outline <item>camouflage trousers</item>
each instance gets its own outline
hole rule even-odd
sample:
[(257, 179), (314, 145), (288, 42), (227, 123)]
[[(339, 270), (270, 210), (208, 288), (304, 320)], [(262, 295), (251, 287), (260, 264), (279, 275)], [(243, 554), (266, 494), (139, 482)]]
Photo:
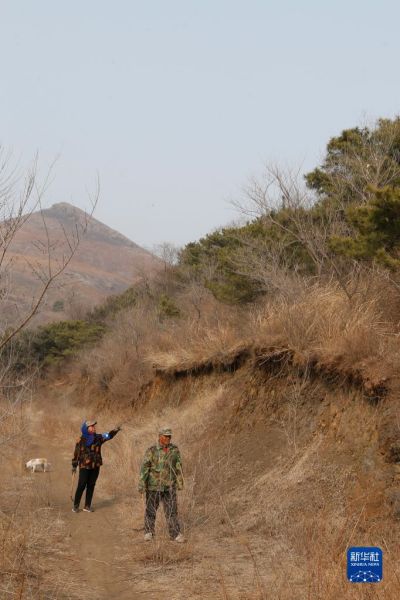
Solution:
[(155, 528), (156, 515), (160, 502), (162, 502), (170, 536), (173, 540), (180, 532), (180, 527), (177, 512), (177, 495), (175, 487), (164, 491), (156, 491), (146, 490), (146, 503), (144, 524), (145, 532), (154, 534)]

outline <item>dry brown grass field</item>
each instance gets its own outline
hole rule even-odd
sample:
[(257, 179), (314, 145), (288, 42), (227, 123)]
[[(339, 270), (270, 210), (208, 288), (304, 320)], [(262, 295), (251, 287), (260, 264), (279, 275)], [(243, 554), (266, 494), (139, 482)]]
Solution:
[[(201, 320), (159, 326), (148, 311), (146, 324), (140, 306), (118, 318), (101, 343), (68, 366), (41, 380), (31, 397), (1, 424), (10, 441), (2, 447), (0, 596), (6, 598), (77, 598), (88, 597), (120, 599), (154, 599), (164, 595), (172, 599), (286, 600), (397, 599), (400, 591), (399, 546), (400, 520), (399, 466), (396, 462), (400, 435), (398, 361), (398, 335), (390, 311), (383, 312), (378, 297), (371, 291), (350, 304), (336, 285), (315, 286), (295, 299), (261, 304), (245, 315), (210, 305)], [(173, 427), (173, 441), (179, 445), (184, 460), (185, 488), (179, 495), (180, 516), (187, 541), (181, 545), (168, 541), (162, 511), (158, 514), (156, 539), (147, 543), (143, 541), (143, 504), (137, 489), (138, 470), (145, 449), (155, 442), (159, 426)], [(83, 418), (98, 418), (98, 429), (104, 431), (123, 420), (123, 431), (103, 448), (104, 465), (95, 491), (94, 514), (71, 513), (71, 455)], [(384, 580), (379, 584), (356, 585), (346, 582), (346, 549), (353, 545), (380, 546), (384, 553)], [(24, 461), (36, 456), (46, 456), (54, 466), (50, 472), (31, 474), (23, 470)]]

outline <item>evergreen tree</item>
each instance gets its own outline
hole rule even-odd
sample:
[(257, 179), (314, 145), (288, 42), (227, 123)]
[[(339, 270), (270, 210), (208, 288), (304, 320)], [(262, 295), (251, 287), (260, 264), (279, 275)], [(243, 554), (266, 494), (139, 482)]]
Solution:
[(331, 237), (331, 247), (334, 252), (360, 260), (374, 260), (391, 269), (400, 266), (400, 188), (386, 186), (385, 188), (372, 190), (373, 198), (367, 205), (350, 207), (346, 212), (346, 218), (355, 231), (354, 237)]

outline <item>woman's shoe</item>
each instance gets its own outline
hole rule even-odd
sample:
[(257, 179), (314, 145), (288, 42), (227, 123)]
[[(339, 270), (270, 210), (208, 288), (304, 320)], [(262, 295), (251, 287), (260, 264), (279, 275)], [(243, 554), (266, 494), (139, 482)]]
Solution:
[(85, 512), (88, 512), (93, 513), (94, 511), (94, 509), (90, 507), (87, 507), (87, 506), (83, 508), (84, 513)]

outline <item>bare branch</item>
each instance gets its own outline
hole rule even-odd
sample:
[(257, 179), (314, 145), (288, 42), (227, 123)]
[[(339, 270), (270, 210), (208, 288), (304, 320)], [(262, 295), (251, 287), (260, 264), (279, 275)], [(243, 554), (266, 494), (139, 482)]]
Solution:
[[(37, 156), (32, 166), (25, 178), (22, 191), (18, 192), (16, 185), (18, 181), (13, 170), (7, 171), (7, 162), (6, 157), (0, 164), (0, 212), (8, 217), (0, 223), (0, 278), (4, 280), (6, 273), (12, 271), (11, 263), (7, 261), (10, 247), (18, 232), (28, 221), (35, 209), (39, 208), (44, 232), (44, 240), (39, 240), (35, 242), (36, 247), (45, 257), (45, 266), (40, 262), (35, 262), (25, 257), (25, 261), (41, 283), (41, 287), (33, 301), (31, 306), (16, 325), (12, 327), (0, 341), (0, 351), (19, 333), (24, 329), (36, 313), (41, 305), (48, 290), (70, 264), (78, 249), (82, 237), (86, 232), (99, 198), (100, 186), (98, 174), (96, 181), (95, 190), (89, 197), (91, 207), (89, 213), (86, 212), (82, 223), (73, 222), (72, 231), (67, 231), (61, 222), (62, 239), (52, 240), (46, 220), (46, 214), (42, 207), (43, 196), (48, 189), (56, 159), (50, 166), (42, 183), (39, 185), (37, 178)], [(64, 247), (61, 256), (57, 256), (57, 249)]]

